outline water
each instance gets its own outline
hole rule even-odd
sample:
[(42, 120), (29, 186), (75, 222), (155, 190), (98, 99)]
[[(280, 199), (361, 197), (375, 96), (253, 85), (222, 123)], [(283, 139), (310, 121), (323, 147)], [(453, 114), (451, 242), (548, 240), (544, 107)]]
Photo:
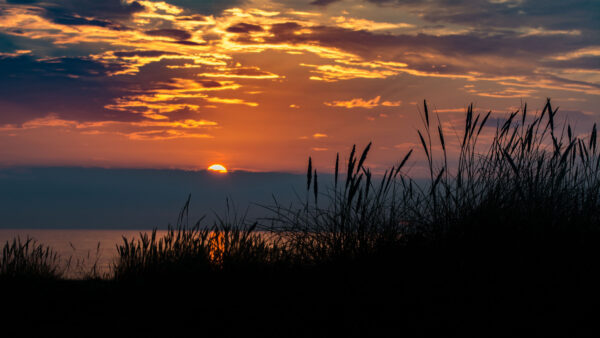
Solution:
[[(82, 275), (86, 271), (88, 271), (95, 263), (98, 270), (102, 274), (110, 272), (110, 267), (117, 255), (116, 245), (123, 243), (123, 235), (127, 238), (139, 237), (140, 230), (70, 230), (12, 229), (0, 229), (0, 245), (3, 246), (6, 241), (11, 241), (18, 236), (23, 240), (28, 236), (34, 239), (39, 243), (49, 246), (60, 255), (64, 264), (70, 257), (71, 263), (66, 274), (66, 278), (75, 278)], [(158, 235), (164, 235), (167, 231), (158, 231)], [(148, 230), (143, 232), (149, 233), (152, 231)]]

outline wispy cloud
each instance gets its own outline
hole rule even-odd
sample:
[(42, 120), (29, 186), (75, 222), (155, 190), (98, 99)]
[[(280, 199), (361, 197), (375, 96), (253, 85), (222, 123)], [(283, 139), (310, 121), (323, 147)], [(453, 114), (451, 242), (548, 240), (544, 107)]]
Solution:
[(380, 102), (382, 96), (377, 96), (374, 98), (369, 100), (365, 100), (361, 98), (355, 98), (350, 100), (344, 101), (340, 101), (324, 102), (325, 105), (333, 107), (342, 107), (350, 109), (353, 108), (364, 108), (369, 109), (374, 108), (379, 106), (394, 107), (400, 106), (403, 103), (400, 101), (384, 101)]

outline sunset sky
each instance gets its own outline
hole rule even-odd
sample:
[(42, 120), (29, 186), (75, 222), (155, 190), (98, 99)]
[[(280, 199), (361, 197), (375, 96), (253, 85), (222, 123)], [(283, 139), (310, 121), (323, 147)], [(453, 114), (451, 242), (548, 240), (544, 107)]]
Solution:
[(0, 166), (75, 166), (121, 168), (162, 168), (203, 169), (214, 163), (222, 163), (230, 170), (303, 172), (308, 155), (325, 171), (332, 167), (336, 152), (347, 153), (354, 142), (362, 147), (373, 140), (372, 167), (383, 168), (398, 162), (410, 148), (417, 147), (416, 128), (421, 126), (418, 111), (426, 98), (451, 134), (471, 101), (479, 112), (491, 109), (498, 120), (527, 101), (531, 109), (541, 109), (549, 96), (567, 119), (585, 133), (600, 115), (600, 1), (461, 0), (264, 0), (194, 1), (0, 0)]

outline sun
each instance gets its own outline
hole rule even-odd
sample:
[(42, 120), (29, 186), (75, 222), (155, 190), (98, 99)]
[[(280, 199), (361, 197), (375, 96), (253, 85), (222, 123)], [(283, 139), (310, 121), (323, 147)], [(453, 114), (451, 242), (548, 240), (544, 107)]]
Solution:
[(213, 164), (207, 168), (207, 170), (220, 173), (227, 173), (228, 171), (226, 167), (220, 164)]

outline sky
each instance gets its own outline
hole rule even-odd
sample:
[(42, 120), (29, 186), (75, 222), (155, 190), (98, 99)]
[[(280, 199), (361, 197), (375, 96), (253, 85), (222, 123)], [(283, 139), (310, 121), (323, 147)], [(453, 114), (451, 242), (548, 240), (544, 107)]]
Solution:
[(108, 0), (0, 0), (0, 167), (31, 166), (75, 166), (113, 168), (165, 168), (195, 170), (220, 162), (232, 170), (302, 172), (310, 155), (315, 166), (327, 171), (333, 167), (336, 151), (346, 155), (354, 143), (361, 147), (373, 141), (370, 166), (376, 170), (396, 164), (410, 148), (419, 148), (416, 130), (422, 125), (418, 114), (425, 98), (451, 135), (464, 117), (466, 106), (473, 101), (477, 112), (491, 111), (498, 120), (527, 102), (531, 110), (542, 109), (548, 96), (564, 117), (584, 134), (600, 116), (600, 2), (592, 0), (316, 0), (130, 1)]

